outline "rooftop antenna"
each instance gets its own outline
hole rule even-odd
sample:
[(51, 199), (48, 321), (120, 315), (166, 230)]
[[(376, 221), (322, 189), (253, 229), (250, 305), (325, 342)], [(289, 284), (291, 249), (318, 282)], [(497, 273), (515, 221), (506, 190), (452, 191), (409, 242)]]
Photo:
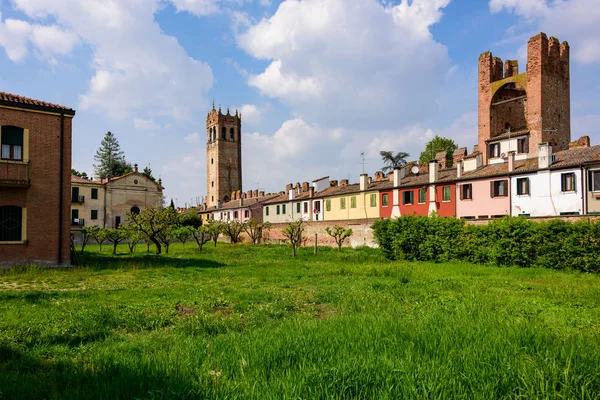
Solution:
[(365, 153), (363, 152), (360, 153), (361, 159), (360, 165), (361, 163), (362, 165), (362, 172), (364, 175), (365, 171), (365, 164), (369, 164), (365, 161), (370, 160), (365, 158)]

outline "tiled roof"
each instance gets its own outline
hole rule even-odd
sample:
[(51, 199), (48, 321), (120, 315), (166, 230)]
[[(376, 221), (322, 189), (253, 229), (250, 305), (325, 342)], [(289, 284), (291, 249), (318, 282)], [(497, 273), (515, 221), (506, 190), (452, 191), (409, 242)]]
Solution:
[[(402, 179), (400, 183), (400, 187), (421, 186), (429, 184), (429, 172), (425, 172), (414, 175), (415, 174), (410, 174), (406, 176)], [(434, 183), (441, 183), (448, 182), (452, 181), (456, 179), (456, 168), (447, 168), (449, 169), (439, 170), (438, 173), (438, 180)]]
[(82, 178), (74, 175), (71, 175), (71, 182), (74, 183), (94, 184), (102, 184), (106, 182), (104, 180), (104, 182), (100, 180), (94, 180)]
[(261, 197), (256, 197), (248, 199), (243, 199), (243, 203), (241, 207), (239, 199), (230, 201), (225, 203), (220, 207), (212, 207), (208, 210), (213, 211), (217, 211), (237, 208), (254, 205), (254, 204), (261, 203), (265, 202), (274, 198), (279, 195), (269, 195)]
[(510, 132), (506, 132), (499, 135), (493, 137), (485, 141), (488, 142), (500, 140), (511, 138), (514, 138), (520, 136), (529, 135), (529, 130), (527, 129), (519, 129), (521, 130), (517, 130)]
[(455, 151), (453, 153), (453, 157), (462, 156), (466, 156), (467, 154), (467, 147), (462, 147), (455, 149)]
[(69, 115), (75, 115), (75, 110), (64, 106), (34, 99), (5, 92), (0, 92), (0, 104), (5, 105), (39, 110), (60, 112)]
[[(555, 161), (548, 168), (553, 170), (577, 166), (586, 163), (595, 162), (600, 162), (600, 145), (570, 150), (565, 150), (554, 153), (555, 157)], [(460, 180), (466, 180), (490, 177), (504, 175), (508, 175), (508, 162), (493, 164), (483, 166), (474, 171), (465, 172)], [(525, 160), (515, 161), (514, 169), (510, 175), (538, 171), (538, 157)]]

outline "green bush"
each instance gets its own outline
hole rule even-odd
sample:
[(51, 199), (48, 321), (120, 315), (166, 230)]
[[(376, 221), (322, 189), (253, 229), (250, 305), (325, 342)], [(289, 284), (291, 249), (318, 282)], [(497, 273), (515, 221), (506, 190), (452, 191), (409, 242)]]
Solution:
[(520, 217), (506, 217), (492, 221), (485, 225), (466, 225), (463, 220), (452, 217), (448, 218), (419, 216), (415, 215), (376, 221), (373, 226), (375, 239), (387, 259), (398, 260), (443, 262), (455, 260), (506, 267), (512, 266), (523, 267), (539, 267), (559, 269), (567, 268), (589, 272), (600, 270), (600, 223), (587, 221), (572, 223), (562, 220), (553, 220), (546, 222), (536, 222)]

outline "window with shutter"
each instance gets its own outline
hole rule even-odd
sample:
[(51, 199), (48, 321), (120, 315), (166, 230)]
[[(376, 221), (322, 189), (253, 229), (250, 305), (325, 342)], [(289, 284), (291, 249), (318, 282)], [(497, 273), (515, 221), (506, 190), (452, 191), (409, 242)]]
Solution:
[(0, 242), (17, 241), (23, 240), (22, 235), (23, 214), (23, 210), (21, 207), (13, 206), (2, 206), (0, 209)]
[(427, 189), (425, 188), (423, 188), (419, 190), (419, 203), (422, 204), (426, 203), (426, 195)]
[(451, 187), (449, 186), (444, 186), (443, 189), (443, 201), (447, 201), (446, 202), (451, 200)]
[(387, 207), (388, 205), (388, 194), (386, 193), (387, 194), (382, 194), (382, 206)]
[(325, 201), (325, 205), (326, 211), (331, 211), (331, 201), (332, 200), (328, 199)]
[(600, 191), (600, 171), (593, 171), (591, 172), (592, 178), (591, 182), (590, 183), (590, 187), (593, 188), (593, 191)]
[(517, 195), (528, 195), (530, 194), (529, 187), (529, 178), (518, 178), (517, 181)]
[(371, 194), (370, 197), (370, 207), (376, 207), (377, 205), (377, 195), (375, 194)]
[(350, 200), (351, 200), (350, 203), (351, 203), (350, 206), (351, 208), (355, 208), (357, 207), (356, 196), (352, 196)]
[(1, 128), (1, 151), (0, 158), (8, 160), (23, 160), (24, 131), (22, 128), (10, 126), (5, 126)]

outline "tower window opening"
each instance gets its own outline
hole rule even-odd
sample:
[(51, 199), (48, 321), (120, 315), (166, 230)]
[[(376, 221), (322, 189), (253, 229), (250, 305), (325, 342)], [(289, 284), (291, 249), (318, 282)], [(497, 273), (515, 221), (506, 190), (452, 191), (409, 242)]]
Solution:
[(222, 129), (221, 139), (226, 140), (226, 129), (224, 126)]
[(230, 141), (234, 141), (234, 128), (230, 128)]

